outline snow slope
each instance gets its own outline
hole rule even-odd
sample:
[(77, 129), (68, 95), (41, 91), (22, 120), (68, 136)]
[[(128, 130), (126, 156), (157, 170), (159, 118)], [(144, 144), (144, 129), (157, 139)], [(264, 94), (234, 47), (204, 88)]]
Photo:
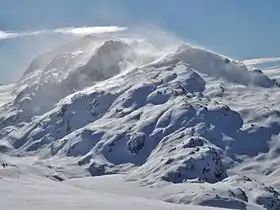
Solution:
[(99, 210), (118, 209), (123, 209), (129, 206), (136, 210), (156, 210), (171, 209), (178, 210), (183, 209), (206, 210), (210, 210), (215, 208), (198, 207), (194, 206), (187, 206), (165, 203), (161, 201), (127, 196), (121, 196), (112, 194), (89, 191), (67, 185), (68, 184), (59, 183), (48, 180), (35, 178), (25, 178), (27, 179), (15, 180), (0, 180), (1, 190), (0, 188), (1, 198), (1, 204), (0, 202), (1, 209), (13, 209), (44, 210), (50, 209), (57, 210), (65, 209), (74, 210), (81, 209), (79, 210), (95, 209)]
[[(279, 164), (278, 145), (280, 129), (279, 112), (279, 82), (267, 76), (260, 70), (248, 67), (242, 63), (204, 49), (184, 44), (166, 52), (171, 46), (160, 46), (149, 40), (124, 37), (112, 38), (108, 40), (89, 36), (42, 55), (33, 61), (21, 79), (14, 87), (15, 98), (0, 108), (0, 149), (3, 163), (0, 175), (4, 180), (10, 177), (17, 184), (27, 190), (24, 194), (28, 194), (30, 185), (24, 182), (27, 178), (51, 188), (49, 194), (61, 186), (65, 191), (73, 187), (84, 188), (80, 200), (70, 193), (64, 196), (75, 200), (77, 205), (85, 204), (87, 210), (88, 193), (92, 194), (96, 203), (105, 196), (98, 193), (121, 194), (125, 197), (109, 195), (106, 204), (101, 203), (99, 208), (108, 209), (112, 205), (122, 207), (124, 199), (129, 200), (126, 196), (143, 197), (130, 200), (136, 205), (139, 199), (139, 208), (176, 208), (183, 204), (218, 207), (234, 209), (280, 209), (279, 181), (277, 179)], [(52, 200), (53, 196), (48, 200), (42, 197), (42, 202), (55, 202), (54, 208), (58, 208), (62, 199)], [(181, 205), (168, 205), (154, 200), (160, 200)], [(37, 195), (44, 195), (44, 186)], [(65, 192), (58, 191), (58, 197)], [(147, 202), (147, 196), (154, 201)], [(35, 204), (29, 208), (37, 208)], [(7, 93), (4, 88), (3, 95)]]

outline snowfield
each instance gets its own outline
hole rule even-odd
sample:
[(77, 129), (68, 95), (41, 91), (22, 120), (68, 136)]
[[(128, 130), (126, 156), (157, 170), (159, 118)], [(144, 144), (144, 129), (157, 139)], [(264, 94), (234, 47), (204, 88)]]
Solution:
[(34, 59), (19, 81), (13, 85), (0, 87), (0, 162), (0, 205), (1, 209), (121, 209), (129, 206), (133, 209), (208, 209), (208, 207), (230, 209), (280, 209), (280, 184), (278, 178), (280, 164), (279, 153), (280, 114), (279, 109), (280, 100), (279, 83), (275, 78), (271, 78), (258, 69), (247, 66), (243, 63), (204, 49), (185, 44), (157, 43), (153, 40), (122, 36), (107, 38), (88, 36), (40, 55)]
[(96, 192), (81, 189), (77, 187), (73, 187), (62, 183), (58, 183), (43, 179), (43, 180), (37, 178), (33, 179), (9, 180), (0, 180), (1, 188), (0, 190), (1, 194), (1, 209), (12, 209), (45, 210), (49, 209), (60, 210), (66, 208), (70, 210), (80, 210), (95, 209), (99, 210), (116, 209), (124, 209), (128, 207), (137, 210), (164, 210), (162, 209), (171, 210), (189, 209), (200, 210), (210, 210), (215, 208), (198, 207), (194, 206), (187, 206), (165, 203), (161, 201), (127, 196), (121, 196), (113, 194)]

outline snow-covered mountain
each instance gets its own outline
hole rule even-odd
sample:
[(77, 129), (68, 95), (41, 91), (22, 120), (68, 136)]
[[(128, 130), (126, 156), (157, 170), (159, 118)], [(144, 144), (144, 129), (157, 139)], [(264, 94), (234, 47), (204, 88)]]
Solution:
[[(57, 181), (68, 187), (88, 188), (91, 182), (95, 188), (98, 182), (104, 183), (102, 193), (123, 194), (165, 201), (170, 203), (185, 204), (240, 209), (280, 209), (279, 182), (277, 178), (280, 163), (279, 152), (280, 115), (279, 108), (280, 93), (277, 80), (269, 78), (261, 70), (249, 68), (241, 62), (231, 59), (208, 50), (184, 44), (180, 46), (160, 45), (150, 40), (122, 37), (106, 38), (87, 36), (42, 54), (35, 58), (17, 83), (0, 87), (0, 150), (2, 154), (2, 169), (0, 169), (0, 178), (9, 180), (17, 178), (32, 180), (43, 180), (48, 179), (47, 183)], [(96, 177), (89, 179), (84, 177)]]

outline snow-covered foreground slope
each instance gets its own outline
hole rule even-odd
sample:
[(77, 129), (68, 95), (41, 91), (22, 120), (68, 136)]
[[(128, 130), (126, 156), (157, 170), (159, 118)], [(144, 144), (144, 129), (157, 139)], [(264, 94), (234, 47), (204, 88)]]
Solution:
[[(26, 157), (20, 158), (3, 155), (0, 162), (6, 166), (0, 169), (0, 208), (13, 210), (22, 209), (60, 209), (64, 208), (71, 209), (102, 209), (123, 208), (129, 205), (135, 209), (186, 209), (209, 210), (217, 208), (208, 208), (206, 203), (200, 203), (205, 207), (200, 207), (186, 203), (186, 199), (192, 198), (187, 196), (187, 191), (191, 194), (197, 191), (196, 200), (203, 195), (203, 190), (208, 187), (203, 188), (199, 187), (188, 190), (188, 187), (183, 185), (169, 185), (158, 188), (141, 187), (138, 183), (126, 182), (123, 175), (112, 175), (82, 178), (75, 178), (61, 182), (63, 178), (51, 168), (38, 164), (36, 157)], [(212, 206), (219, 207), (225, 206), (235, 208), (235, 201), (231, 200), (224, 203), (222, 200), (217, 202), (217, 196), (212, 197), (208, 197), (208, 201), (212, 202)], [(248, 209), (259, 209), (254, 205), (247, 205)], [(180, 205), (175, 205), (170, 203), (178, 203)], [(175, 202), (170, 199), (177, 199)], [(72, 168), (73, 172), (76, 170)]]
[[(102, 198), (95, 195), (97, 191), (128, 196), (130, 191), (136, 197), (153, 198), (171, 203), (241, 209), (280, 209), (279, 181), (277, 179), (279, 164), (278, 146), (280, 129), (279, 112), (279, 85), (277, 80), (270, 78), (257, 69), (248, 68), (243, 64), (207, 50), (187, 45), (173, 47), (161, 46), (146, 40), (124, 38), (101, 40), (94, 37), (86, 37), (73, 43), (42, 55), (35, 59), (19, 82), (15, 84), (13, 92), (17, 97), (0, 107), (0, 148), (3, 165), (0, 175), (3, 179), (20, 177), (19, 182), (29, 177), (52, 186), (55, 192), (57, 186), (78, 187), (93, 193), (97, 200)], [(151, 205), (164, 205), (160, 202), (151, 201)], [(81, 201), (75, 198), (78, 206)], [(92, 176), (99, 178), (83, 178)]]
[(124, 209), (128, 207), (137, 210), (168, 210), (172, 209), (177, 210), (210, 210), (215, 208), (211, 208), (192, 206), (187, 206), (165, 203), (161, 201), (128, 196), (122, 196), (113, 194), (96, 192), (82, 189), (77, 187), (73, 187), (63, 183), (57, 183), (49, 180), (33, 178), (28, 178), (24, 179), (19, 179), (13, 180), (9, 179), (5, 180), (0, 180), (0, 196), (1, 194), (0, 203), (1, 209), (18, 210), (46, 210), (50, 209), (57, 210), (65, 209), (72, 210), (83, 210), (94, 209), (98, 210), (119, 209)]

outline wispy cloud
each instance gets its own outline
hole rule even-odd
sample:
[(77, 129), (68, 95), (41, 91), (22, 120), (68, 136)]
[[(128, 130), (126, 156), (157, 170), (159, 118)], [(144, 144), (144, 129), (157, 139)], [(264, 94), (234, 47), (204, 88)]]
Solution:
[(71, 27), (67, 28), (49, 29), (45, 29), (36, 31), (22, 32), (13, 32), (1, 31), (0, 29), (0, 40), (11, 39), (26, 36), (46, 35), (47, 34), (61, 34), (77, 36), (82, 36), (94, 34), (110, 33), (119, 32), (127, 30), (127, 28), (125, 27), (111, 26), (98, 26), (96, 27)]
[(128, 28), (124, 27), (112, 26), (106, 27), (101, 26), (99, 27), (89, 27), (67, 28), (58, 29), (54, 30), (54, 33), (70, 34), (73, 35), (88, 35), (93, 34), (108, 33), (124, 31)]
[(0, 40), (3, 39), (8, 39), (17, 37), (19, 35), (16, 33), (14, 33), (2, 31), (0, 29)]
[(273, 57), (271, 58), (261, 58), (246, 60), (243, 61), (244, 64), (249, 65), (254, 65), (266, 63), (275, 62), (280, 61), (280, 57)]
[(272, 68), (268, 68), (263, 71), (265, 74), (270, 75), (277, 75), (275, 74), (279, 75), (280, 71), (280, 67), (276, 68), (278, 67), (274, 67)]

